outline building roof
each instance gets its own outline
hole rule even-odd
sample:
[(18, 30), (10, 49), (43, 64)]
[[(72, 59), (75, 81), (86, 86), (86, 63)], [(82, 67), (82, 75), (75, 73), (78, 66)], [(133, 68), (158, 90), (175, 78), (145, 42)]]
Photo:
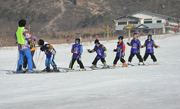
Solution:
[[(136, 14), (141, 14), (148, 15), (154, 17), (159, 17), (165, 19), (173, 20), (177, 20), (180, 21), (180, 19), (179, 18), (171, 17), (166, 15), (162, 15), (160, 14), (154, 13), (143, 11), (139, 12), (137, 12), (130, 14), (126, 14), (128, 15), (121, 16), (112, 20), (110, 21), (112, 21), (124, 18), (128, 18), (133, 19), (131, 18), (135, 19), (139, 19), (141, 17), (137, 17), (138, 15)], [(136, 15), (136, 16), (135, 17), (135, 15)]]

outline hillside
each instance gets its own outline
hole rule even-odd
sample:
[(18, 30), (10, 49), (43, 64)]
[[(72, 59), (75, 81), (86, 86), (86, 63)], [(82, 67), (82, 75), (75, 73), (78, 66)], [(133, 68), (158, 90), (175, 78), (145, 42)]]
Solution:
[(146, 11), (153, 12), (174, 17), (180, 18), (180, 14), (178, 14), (180, 7), (180, 0), (0, 0), (0, 16), (1, 32), (0, 36), (12, 36), (16, 30), (18, 21), (23, 18), (27, 20), (27, 27), (30, 23), (31, 27), (31, 33), (32, 33), (38, 36), (46, 36), (54, 34), (59, 32), (66, 31), (71, 31), (83, 28), (93, 28), (97, 27), (100, 28), (104, 24), (110, 24), (110, 19), (112, 19), (122, 15), (132, 13), (138, 11)]

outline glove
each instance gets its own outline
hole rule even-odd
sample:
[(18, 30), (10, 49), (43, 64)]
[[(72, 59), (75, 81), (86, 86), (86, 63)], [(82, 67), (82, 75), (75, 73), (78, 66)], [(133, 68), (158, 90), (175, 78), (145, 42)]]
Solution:
[(79, 57), (81, 54), (82, 53), (78, 53)]
[(88, 49), (88, 52), (91, 53), (91, 51), (92, 50)]
[(128, 41), (127, 44), (128, 45), (130, 46), (130, 43)]
[(143, 48), (143, 46), (140, 47)]
[(74, 53), (74, 51), (71, 51), (71, 53)]
[(33, 45), (30, 45), (30, 49), (34, 48), (33, 47)]
[(112, 50), (115, 52), (117, 52), (117, 49)]
[(159, 46), (154, 47), (157, 48), (159, 48)]

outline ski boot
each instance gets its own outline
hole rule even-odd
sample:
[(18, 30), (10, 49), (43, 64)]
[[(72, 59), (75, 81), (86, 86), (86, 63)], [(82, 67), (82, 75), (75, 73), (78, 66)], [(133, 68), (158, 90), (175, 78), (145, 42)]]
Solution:
[(124, 62), (122, 67), (127, 67), (127, 66), (126, 62)]
[(131, 62), (128, 62), (128, 65), (132, 65)]
[(154, 65), (158, 65), (160, 63), (157, 63), (157, 61), (152, 64)]
[(97, 67), (96, 65), (93, 65), (89, 68), (94, 69), (98, 68)]
[(146, 65), (142, 62), (138, 62), (140, 63), (137, 65), (143, 66), (141, 65)]
[(84, 68), (80, 68), (79, 71), (86, 71), (86, 69)]
[(46, 67), (45, 69), (40, 72), (50, 72), (51, 71), (50, 67)]
[(56, 66), (53, 66), (53, 71), (56, 72), (60, 72), (59, 69), (58, 70)]
[(35, 71), (31, 69), (32, 70), (28, 69), (27, 72), (28, 73), (36, 73), (36, 71)]
[(19, 65), (19, 69), (16, 70), (16, 73), (26, 73), (26, 71), (22, 70), (22, 65)]
[(101, 68), (105, 69), (110, 67), (105, 63), (107, 62), (102, 63), (105, 65)]

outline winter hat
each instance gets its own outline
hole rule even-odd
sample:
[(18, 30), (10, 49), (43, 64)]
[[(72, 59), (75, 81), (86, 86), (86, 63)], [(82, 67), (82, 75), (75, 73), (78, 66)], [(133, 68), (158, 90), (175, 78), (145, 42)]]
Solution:
[(26, 20), (22, 19), (19, 21), (19, 27), (25, 27), (26, 24)]
[(123, 36), (119, 36), (118, 39), (119, 40), (123, 40)]
[(77, 38), (75, 40), (75, 44), (77, 41), (80, 45), (80, 40), (81, 39)]
[(94, 43), (96, 44), (100, 44), (99, 40), (97, 38)]
[(44, 45), (44, 40), (40, 39), (39, 38), (38, 45)]

